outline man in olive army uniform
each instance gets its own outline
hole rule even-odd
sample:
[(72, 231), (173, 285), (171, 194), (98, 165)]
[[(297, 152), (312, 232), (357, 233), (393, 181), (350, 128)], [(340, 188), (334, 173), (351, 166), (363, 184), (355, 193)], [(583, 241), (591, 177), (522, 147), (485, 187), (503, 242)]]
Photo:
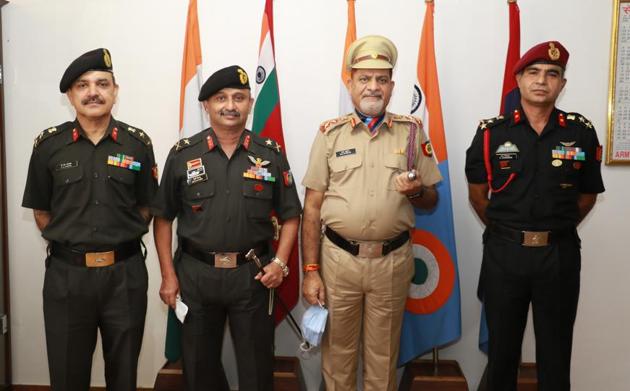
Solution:
[(141, 237), (147, 232), (150, 219), (149, 206), (157, 188), (157, 174), (151, 142), (146, 133), (113, 118), (111, 112), (117, 96), (118, 86), (115, 82), (110, 54), (107, 49), (97, 49), (86, 53), (74, 60), (66, 70), (60, 82), (60, 92), (65, 93), (76, 112), (76, 119), (45, 130), (35, 139), (22, 206), (34, 210), (35, 221), (49, 245), (43, 293), (46, 336), (51, 388), (60, 391), (89, 390), (92, 359), (99, 328), (102, 336), (107, 390), (136, 390), (137, 363), (142, 341), (147, 301), (147, 272), (141, 247)]
[[(442, 179), (432, 155), (430, 145), (418, 119), (385, 112), (393, 90), (392, 72), (396, 62), (397, 52), (393, 43), (383, 36), (367, 36), (354, 42), (347, 51), (346, 66), (352, 72), (348, 88), (356, 111), (323, 124), (313, 143), (307, 172), (303, 181), (306, 191), (302, 239), (304, 270), (303, 295), (310, 304), (327, 303), (329, 310), (329, 320), (322, 344), (322, 368), (327, 391), (355, 390), (358, 355), (363, 355), (364, 391), (383, 391), (396, 389), (395, 371), (404, 306), (414, 269), (410, 231), (415, 225), (414, 207), (432, 209), (437, 203), (437, 192), (434, 185)], [(325, 225), (325, 235), (320, 238), (321, 226)]]
[[(286, 263), (297, 235), (301, 208), (286, 156), (275, 141), (261, 138), (244, 127), (253, 104), (247, 73), (240, 66), (230, 66), (212, 74), (201, 88), (199, 99), (209, 115), (211, 127), (191, 137), (180, 140), (169, 153), (159, 191), (152, 209), (155, 215), (155, 240), (162, 272), (161, 299), (174, 309), (178, 292), (189, 309), (182, 326), (182, 348), (184, 376), (188, 390), (213, 390), (222, 380), (221, 352), (225, 323), (228, 317), (237, 360), (239, 387), (240, 391), (273, 390), (273, 348), (274, 326), (271, 300), (274, 288), (280, 285), (289, 272)], [(270, 244), (276, 232), (270, 218), (273, 210), (282, 222), (276, 255)], [(174, 265), (171, 246), (172, 236), (172, 221), (177, 218), (178, 247)], [(265, 266), (262, 274), (256, 264), (247, 260), (245, 256), (252, 248)]]
[(521, 96), (519, 107), (507, 115), (481, 121), (466, 157), (466, 174), (469, 185), (469, 198), (475, 211), (487, 227), (483, 235), (484, 249), (478, 293), (484, 304), (489, 333), (489, 344), (486, 391), (507, 391), (516, 390), (522, 340), (531, 302), (536, 340), (536, 359), (539, 391), (566, 391), (570, 389), (570, 370), (573, 330), (579, 295), (581, 258), (580, 243), (576, 227), (595, 205), (597, 194), (604, 191), (600, 168), (602, 150), (592, 124), (579, 114), (565, 112), (556, 108), (555, 103), (566, 82), (564, 75), (569, 53), (558, 41), (550, 41), (536, 45), (522, 56), (513, 69)]

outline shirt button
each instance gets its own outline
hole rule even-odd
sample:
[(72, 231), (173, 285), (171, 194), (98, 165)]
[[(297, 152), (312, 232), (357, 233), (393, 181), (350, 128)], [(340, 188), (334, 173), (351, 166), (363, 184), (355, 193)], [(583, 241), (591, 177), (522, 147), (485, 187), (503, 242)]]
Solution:
[(71, 181), (70, 180), (69, 178), (66, 178), (64, 182), (67, 184)]
[(201, 196), (201, 194), (202, 193), (198, 192), (197, 191), (196, 196), (200, 197), (198, 196)]
[(375, 193), (373, 190), (370, 190), (369, 193), (370, 197), (374, 197)]
[(98, 231), (98, 228), (97, 227), (93, 227), (92, 230), (94, 232)]
[(230, 190), (228, 189), (227, 188), (225, 192), (228, 196), (230, 194)]
[(97, 179), (99, 175), (97, 174), (99, 173), (95, 172), (93, 174), (93, 178), (96, 179)]
[(95, 200), (94, 203), (95, 205), (99, 205), (100, 204), (99, 200)]

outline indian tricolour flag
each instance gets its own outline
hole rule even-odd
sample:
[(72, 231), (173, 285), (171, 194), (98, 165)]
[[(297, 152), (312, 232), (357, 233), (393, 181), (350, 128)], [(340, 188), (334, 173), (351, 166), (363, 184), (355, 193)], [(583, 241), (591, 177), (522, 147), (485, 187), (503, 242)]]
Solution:
[[(263, 137), (268, 137), (274, 140), (282, 147), (283, 153), (286, 153), (282, 124), (277, 73), (274, 51), (273, 18), (273, 0), (266, 0), (262, 21), (258, 66), (256, 72), (256, 98), (252, 128), (253, 132), (259, 134)], [(298, 303), (299, 287), (299, 260), (297, 239), (287, 263), (291, 272), (277, 290), (280, 298), (290, 311)], [(275, 312), (276, 325), (287, 315), (281, 306), (276, 305)]]
[[(199, 28), (197, 12), (197, 0), (190, 0), (188, 7), (182, 66), (180, 98), (179, 138), (188, 137), (206, 128), (208, 122), (201, 104), (198, 100), (199, 91), (203, 82), (201, 71), (202, 65), (202, 56), (199, 33)], [(174, 313), (173, 309), (169, 307), (165, 348), (165, 356), (169, 362), (176, 362), (181, 356), (181, 326)]]
[(433, 152), (443, 179), (437, 186), (439, 201), (435, 209), (429, 212), (416, 210), (416, 226), (413, 232), (413, 249), (415, 268), (415, 274), (408, 295), (403, 321), (400, 349), (399, 366), (408, 362), (432, 349), (457, 340), (461, 334), (461, 320), (460, 297), (449, 172), (434, 45), (434, 4), (432, 0), (426, 0), (426, 7), (418, 57), (417, 83), (414, 87), (411, 113), (420, 116), (433, 146)]
[(350, 69), (347, 69), (345, 61), (347, 52), (350, 45), (357, 39), (355, 15), (355, 0), (347, 0), (347, 12), (348, 16), (347, 21), (347, 26), (344, 50), (342, 59), (341, 82), (340, 87), (339, 110), (339, 114), (342, 115), (348, 114), (354, 110), (353, 104), (347, 88), (347, 83), (351, 75)]
[(198, 100), (199, 91), (203, 83), (202, 70), (202, 55), (199, 34), (199, 28), (197, 12), (197, 0), (190, 0), (188, 8), (182, 67), (180, 98), (179, 134), (180, 138), (184, 137), (188, 137), (208, 127), (208, 121), (201, 104)]

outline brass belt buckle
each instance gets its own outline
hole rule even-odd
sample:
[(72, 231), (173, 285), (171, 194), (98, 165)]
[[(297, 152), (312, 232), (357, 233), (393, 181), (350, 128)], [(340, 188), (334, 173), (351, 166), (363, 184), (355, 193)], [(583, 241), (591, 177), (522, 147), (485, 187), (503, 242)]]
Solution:
[(523, 241), (522, 245), (529, 247), (541, 247), (549, 245), (549, 231), (523, 231)]
[(383, 242), (359, 242), (359, 252), (357, 256), (367, 258), (377, 258), (382, 256), (383, 252)]
[(228, 253), (219, 252), (214, 254), (214, 264), (215, 268), (237, 268), (237, 259), (238, 253), (232, 253), (234, 252)]
[(114, 251), (109, 251), (105, 252), (101, 252), (85, 253), (85, 265), (88, 267), (104, 267), (112, 265), (115, 263)]

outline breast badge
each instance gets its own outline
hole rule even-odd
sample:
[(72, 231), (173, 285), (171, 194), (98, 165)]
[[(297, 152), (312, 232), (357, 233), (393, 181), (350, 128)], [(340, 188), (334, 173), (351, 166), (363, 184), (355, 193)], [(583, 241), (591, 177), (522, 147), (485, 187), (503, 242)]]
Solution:
[(187, 183), (189, 186), (194, 184), (208, 180), (208, 177), (203, 164), (201, 158), (197, 158), (192, 160), (187, 161)]
[(271, 182), (275, 182), (276, 180), (268, 170), (267, 167), (270, 163), (269, 161), (263, 160), (260, 158), (255, 158), (250, 155), (248, 155), (249, 160), (254, 164), (247, 171), (243, 173), (243, 177), (253, 179), (261, 180)]

